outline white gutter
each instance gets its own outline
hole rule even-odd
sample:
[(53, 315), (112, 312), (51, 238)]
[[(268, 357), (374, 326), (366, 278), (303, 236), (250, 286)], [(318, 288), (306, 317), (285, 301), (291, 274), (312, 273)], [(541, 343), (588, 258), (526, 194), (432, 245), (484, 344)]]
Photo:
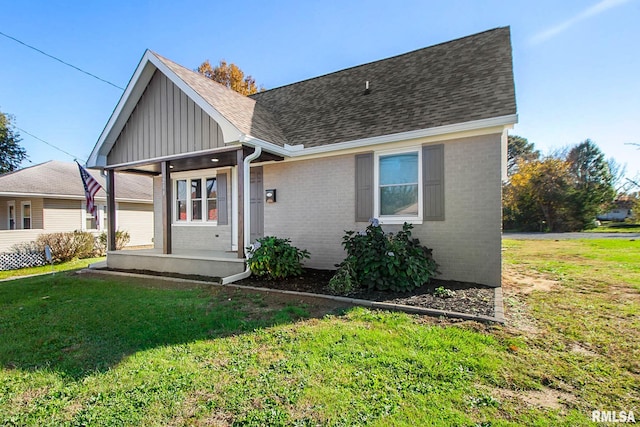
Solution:
[[(244, 159), (243, 164), (243, 172), (244, 177), (243, 182), (243, 189), (244, 223), (243, 244), (246, 249), (250, 244), (250, 183), (250, 162), (258, 158), (262, 152), (262, 147), (256, 145), (255, 151)], [(230, 276), (222, 278), (222, 284), (225, 285), (248, 277), (252, 274), (248, 264), (244, 272)]]
[(509, 126), (518, 122), (518, 118), (517, 114), (496, 117), (417, 130), (366, 138), (362, 139), (306, 148), (302, 145), (296, 145), (292, 146), (287, 144), (283, 147), (246, 134), (241, 136), (239, 142), (256, 147), (260, 147), (278, 155), (292, 158), (343, 150), (353, 149), (403, 141), (414, 139), (438, 136), (459, 132), (472, 131), (487, 128)]

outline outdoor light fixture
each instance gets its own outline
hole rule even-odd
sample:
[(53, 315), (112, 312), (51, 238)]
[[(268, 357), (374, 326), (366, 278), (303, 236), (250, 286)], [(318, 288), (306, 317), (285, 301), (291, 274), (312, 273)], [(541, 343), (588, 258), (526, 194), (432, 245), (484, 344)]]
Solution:
[(265, 199), (267, 203), (275, 203), (276, 201), (276, 189), (269, 189), (265, 191)]
[(215, 162), (219, 162), (219, 159), (217, 158), (212, 158), (211, 161), (212, 162), (217, 163)]

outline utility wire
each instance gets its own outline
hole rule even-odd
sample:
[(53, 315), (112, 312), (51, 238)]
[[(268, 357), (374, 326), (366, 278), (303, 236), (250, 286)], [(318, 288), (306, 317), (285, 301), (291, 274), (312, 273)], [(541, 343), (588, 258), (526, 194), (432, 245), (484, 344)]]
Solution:
[(66, 65), (94, 78), (110, 85), (121, 90), (125, 89), (109, 81), (99, 77), (91, 73), (69, 63), (64, 61), (61, 59), (47, 53), (18, 39), (4, 33), (0, 31), (0, 35), (1, 35), (14, 41), (27, 47), (40, 53), (65, 65)]
[(34, 138), (39, 141), (44, 143), (57, 150), (69, 156), (75, 160), (77, 160), (79, 157), (72, 154), (60, 148), (55, 145), (44, 140), (28, 132), (21, 128), (14, 125), (13, 126), (14, 128)]

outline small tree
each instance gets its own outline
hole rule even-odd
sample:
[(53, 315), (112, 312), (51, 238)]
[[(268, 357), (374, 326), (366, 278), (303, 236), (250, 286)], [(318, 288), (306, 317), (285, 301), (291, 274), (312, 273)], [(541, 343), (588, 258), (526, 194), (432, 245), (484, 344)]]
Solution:
[(15, 170), (20, 166), (21, 162), (27, 158), (26, 150), (22, 147), (19, 144), (21, 140), (19, 133), (12, 128), (12, 123), (13, 117), (4, 113), (0, 112), (0, 174)]
[(569, 150), (567, 157), (568, 166), (574, 180), (572, 193), (569, 200), (571, 212), (572, 229), (584, 229), (592, 226), (596, 216), (603, 206), (612, 203), (616, 195), (614, 184), (615, 178), (611, 171), (610, 163), (595, 143), (588, 139)]

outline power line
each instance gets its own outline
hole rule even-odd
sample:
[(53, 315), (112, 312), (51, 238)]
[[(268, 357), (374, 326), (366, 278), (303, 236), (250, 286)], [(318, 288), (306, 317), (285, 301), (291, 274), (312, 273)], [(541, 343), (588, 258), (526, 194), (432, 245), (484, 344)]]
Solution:
[(0, 31), (0, 35), (1, 35), (23, 45), (44, 55), (61, 63), (77, 70), (96, 79), (108, 84), (121, 90), (125, 89), (109, 81), (99, 77), (91, 73), (71, 64), (60, 59), (24, 42), (18, 39), (4, 33)]
[(55, 145), (44, 140), (36, 136), (17, 126), (13, 125), (12, 125), (14, 128), (34, 138), (39, 141), (44, 143), (57, 150), (69, 156), (75, 160), (81, 157), (75, 156), (72, 154), (60, 148)]

